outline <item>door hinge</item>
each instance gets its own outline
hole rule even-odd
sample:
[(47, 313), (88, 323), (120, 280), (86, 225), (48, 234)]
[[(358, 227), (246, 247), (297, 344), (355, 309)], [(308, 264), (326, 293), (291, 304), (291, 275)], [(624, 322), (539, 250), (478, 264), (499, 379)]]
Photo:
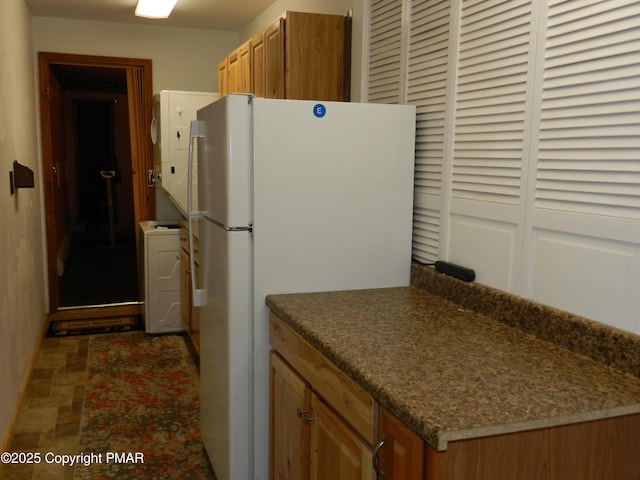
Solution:
[(47, 101), (49, 100), (50, 90), (49, 86), (48, 88), (47, 86), (46, 89), (45, 97)]

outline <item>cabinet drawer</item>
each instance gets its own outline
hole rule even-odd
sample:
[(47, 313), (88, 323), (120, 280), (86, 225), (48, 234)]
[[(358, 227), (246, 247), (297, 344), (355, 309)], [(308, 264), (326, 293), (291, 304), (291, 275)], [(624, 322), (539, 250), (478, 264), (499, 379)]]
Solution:
[(329, 404), (369, 445), (374, 445), (376, 421), (378, 413), (377, 404), (370, 396), (305, 340), (284, 323), (279, 317), (271, 312), (270, 317), (270, 341), (273, 348), (312, 386), (313, 390)]

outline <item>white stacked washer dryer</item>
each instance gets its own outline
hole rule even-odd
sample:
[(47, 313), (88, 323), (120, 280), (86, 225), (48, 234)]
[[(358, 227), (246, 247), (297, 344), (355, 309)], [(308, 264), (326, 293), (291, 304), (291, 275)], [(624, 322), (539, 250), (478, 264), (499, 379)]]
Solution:
[(181, 316), (180, 254), (180, 230), (178, 225), (155, 221), (144, 221), (140, 224), (140, 239), (143, 253), (141, 269), (140, 296), (144, 303), (143, 316), (146, 333), (155, 334), (180, 332), (185, 330)]

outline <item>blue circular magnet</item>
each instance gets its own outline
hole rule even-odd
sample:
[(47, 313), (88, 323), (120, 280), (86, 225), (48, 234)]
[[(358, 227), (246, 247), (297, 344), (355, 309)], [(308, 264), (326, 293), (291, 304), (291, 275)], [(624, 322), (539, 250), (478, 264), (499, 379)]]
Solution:
[(322, 104), (316, 104), (313, 108), (313, 112), (315, 116), (315, 117), (320, 118), (324, 117), (326, 114), (326, 106)]

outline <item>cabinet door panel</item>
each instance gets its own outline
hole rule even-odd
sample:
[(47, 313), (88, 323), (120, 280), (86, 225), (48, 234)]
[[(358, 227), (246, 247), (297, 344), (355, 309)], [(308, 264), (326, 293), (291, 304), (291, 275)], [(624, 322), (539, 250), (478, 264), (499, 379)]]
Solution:
[(260, 97), (265, 97), (266, 90), (265, 81), (265, 44), (264, 39), (265, 35), (264, 31), (255, 35), (251, 40), (251, 63), (252, 71), (251, 75), (252, 91), (255, 96)]
[[(189, 312), (191, 316), (191, 338), (194, 346), (199, 356), (200, 354), (200, 333), (199, 312), (199, 308), (193, 306), (191, 289), (191, 285), (189, 285)], [(199, 271), (198, 256), (197, 252), (193, 254), (196, 256), (194, 267), (195, 269), (195, 276), (197, 280), (199, 277)]]
[(284, 19), (280, 18), (265, 30), (264, 50), (265, 68), (265, 98), (285, 98), (284, 76), (285, 72), (284, 61)]
[(337, 15), (326, 15), (297, 12), (287, 12), (285, 35), (285, 90), (286, 98), (292, 99), (315, 100), (327, 100), (342, 101), (344, 97), (344, 46), (345, 42), (344, 29), (344, 18)]
[(310, 410), (310, 390), (301, 378), (275, 353), (271, 351), (270, 360), (270, 380), (271, 384), (270, 415), (270, 480), (307, 480), (309, 476), (309, 425), (304, 421)]
[(239, 78), (240, 72), (238, 52), (237, 50), (229, 54), (227, 68), (228, 93), (240, 93), (239, 82)]
[(347, 376), (276, 316), (272, 313), (270, 317), (270, 340), (272, 346), (292, 368), (296, 371), (312, 386), (314, 391), (327, 402), (363, 440), (373, 446), (376, 435), (375, 420), (379, 416), (376, 401)]
[[(191, 306), (190, 297), (191, 292), (190, 283), (190, 262), (188, 252), (183, 248), (180, 249), (180, 267), (181, 303), (181, 315), (183, 323), (188, 334), (190, 335), (192, 330), (190, 310)], [(181, 231), (181, 238), (183, 234)]]
[(252, 70), (251, 57), (251, 41), (246, 41), (238, 50), (238, 93), (252, 93), (251, 70)]
[(380, 468), (385, 474), (385, 480), (421, 480), (423, 476), (424, 456), (424, 441), (385, 409), (380, 407), (380, 434), (386, 438), (385, 444), (380, 451)]
[(218, 65), (218, 94), (220, 98), (221, 98), (228, 94), (228, 62), (226, 57)]
[(358, 438), (323, 402), (313, 395), (312, 400), (311, 443), (311, 480), (334, 480), (338, 479), (361, 480), (370, 480), (374, 479), (372, 464), (372, 456), (370, 448)]

